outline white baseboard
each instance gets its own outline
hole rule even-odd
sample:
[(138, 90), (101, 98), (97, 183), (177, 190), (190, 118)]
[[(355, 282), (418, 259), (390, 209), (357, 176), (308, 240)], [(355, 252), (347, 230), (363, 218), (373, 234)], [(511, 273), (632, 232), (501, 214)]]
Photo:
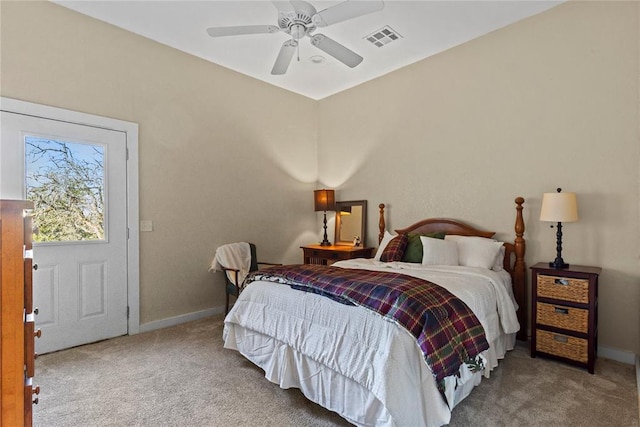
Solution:
[(632, 365), (636, 364), (636, 355), (631, 352), (603, 346), (598, 346), (597, 352), (597, 356), (613, 360), (627, 364)]
[(223, 306), (190, 313), (177, 316), (140, 324), (139, 332), (141, 333), (173, 326), (211, 316), (224, 313), (224, 307)]

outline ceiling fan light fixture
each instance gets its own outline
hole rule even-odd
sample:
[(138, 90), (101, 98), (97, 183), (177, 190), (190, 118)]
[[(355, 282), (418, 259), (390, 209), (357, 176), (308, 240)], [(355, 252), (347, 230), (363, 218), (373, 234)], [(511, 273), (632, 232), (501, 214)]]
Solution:
[(290, 33), (293, 39), (295, 40), (299, 40), (303, 37), (304, 37), (307, 31), (306, 27), (302, 24), (296, 23), (297, 24), (293, 24), (290, 28)]
[(319, 64), (325, 61), (325, 60), (324, 56), (320, 55), (314, 55), (309, 58), (311, 62), (315, 64)]

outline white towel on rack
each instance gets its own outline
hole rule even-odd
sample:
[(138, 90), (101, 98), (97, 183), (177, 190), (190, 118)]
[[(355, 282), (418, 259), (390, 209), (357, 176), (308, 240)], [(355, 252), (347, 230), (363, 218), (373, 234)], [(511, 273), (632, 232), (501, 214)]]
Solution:
[[(210, 267), (209, 271), (221, 271), (223, 266), (227, 268), (239, 269), (237, 286), (242, 284), (249, 271), (251, 262), (251, 252), (249, 243), (242, 242), (223, 245), (217, 248), (215, 255)], [(227, 276), (232, 283), (235, 283), (235, 273), (230, 271), (226, 271)]]

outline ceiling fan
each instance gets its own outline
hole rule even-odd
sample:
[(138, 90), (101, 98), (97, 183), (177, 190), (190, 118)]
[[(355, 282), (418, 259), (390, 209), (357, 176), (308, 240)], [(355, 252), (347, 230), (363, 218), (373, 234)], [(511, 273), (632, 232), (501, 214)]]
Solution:
[(258, 25), (215, 27), (207, 28), (207, 33), (212, 37), (220, 37), (253, 34), (268, 34), (282, 32), (288, 34), (292, 37), (284, 42), (276, 59), (271, 74), (276, 75), (281, 75), (286, 73), (298, 45), (298, 41), (307, 35), (312, 45), (320, 49), (346, 65), (352, 68), (361, 63), (364, 58), (341, 44), (322, 34), (312, 34), (319, 27), (325, 27), (335, 23), (341, 22), (383, 9), (384, 5), (383, 0), (371, 1), (358, 1), (348, 0), (318, 12), (310, 3), (301, 0), (293, 1), (273, 1), (274, 6), (278, 9), (278, 26), (272, 25)]

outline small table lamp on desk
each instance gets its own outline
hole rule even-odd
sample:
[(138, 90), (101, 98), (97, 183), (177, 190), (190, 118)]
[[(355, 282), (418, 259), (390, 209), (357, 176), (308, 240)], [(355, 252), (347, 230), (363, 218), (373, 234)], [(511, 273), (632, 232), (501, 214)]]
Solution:
[(300, 246), (303, 250), (304, 264), (308, 264), (329, 265), (336, 261), (359, 258), (371, 258), (373, 255), (374, 247), (364, 247), (360, 246), (356, 247), (349, 245), (333, 245), (327, 246), (319, 244), (312, 245)]
[(314, 190), (314, 208), (315, 212), (324, 211), (324, 219), (323, 223), (324, 227), (324, 237), (321, 246), (330, 246), (331, 242), (328, 241), (327, 230), (327, 221), (326, 212), (332, 210), (336, 210), (335, 194), (334, 190), (326, 189), (320, 190)]

